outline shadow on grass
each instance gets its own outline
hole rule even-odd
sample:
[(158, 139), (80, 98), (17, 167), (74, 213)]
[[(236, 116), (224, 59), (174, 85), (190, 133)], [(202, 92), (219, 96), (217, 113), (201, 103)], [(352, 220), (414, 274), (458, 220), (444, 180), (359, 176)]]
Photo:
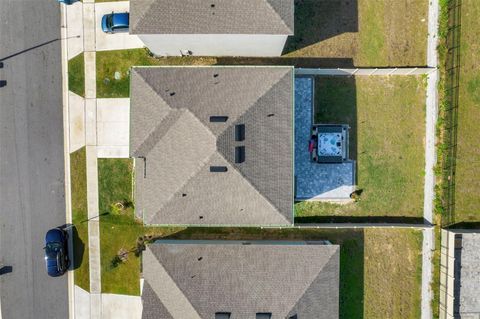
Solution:
[(295, 217), (295, 224), (304, 224), (327, 223), (352, 223), (375, 224), (394, 224), (417, 225), (425, 225), (430, 224), (424, 218), (420, 217), (406, 217), (400, 216), (398, 217), (392, 216), (329, 216), (306, 216), (302, 217)]
[(356, 230), (350, 229), (346, 230), (324, 229), (300, 229), (296, 228), (272, 229), (246, 228), (192, 227), (186, 229), (157, 239), (198, 240), (278, 240), (305, 241), (328, 240), (333, 244), (340, 245), (340, 281), (339, 294), (340, 318), (350, 318), (363, 319), (364, 289), (364, 234), (363, 230)]
[(218, 57), (216, 64), (219, 65), (268, 65), (266, 66), (273, 65), (273, 66), (286, 65), (293, 66), (297, 68), (350, 68), (354, 67), (352, 58), (319, 58), (297, 57)]
[(295, 20), (294, 25), (295, 35), (288, 38), (283, 54), (286, 54), (306, 47), (346, 32), (358, 32), (358, 5), (357, 0), (337, 1), (339, 0), (295, 0)]
[(459, 223), (453, 224), (448, 227), (448, 229), (460, 229), (473, 230), (475, 229), (480, 230), (480, 222), (461, 222)]
[(74, 270), (79, 268), (82, 264), (85, 251), (85, 244), (79, 236), (78, 233), (77, 228), (75, 225), (71, 225), (71, 227), (69, 227), (69, 236), (71, 236), (73, 245), (72, 255), (73, 257), (73, 262), (71, 265), (71, 269)]

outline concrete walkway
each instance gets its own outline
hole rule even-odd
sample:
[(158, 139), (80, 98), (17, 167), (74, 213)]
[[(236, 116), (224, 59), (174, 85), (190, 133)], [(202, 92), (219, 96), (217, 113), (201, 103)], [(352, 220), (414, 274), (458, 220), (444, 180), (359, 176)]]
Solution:
[[(62, 31), (65, 35), (66, 41), (63, 52), (65, 62), (64, 73), (64, 79), (68, 79), (68, 60), (83, 52), (85, 67), (85, 97), (78, 96), (72, 92), (65, 93), (65, 123), (66, 156), (82, 147), (86, 146), (87, 197), (88, 219), (88, 237), (90, 285), (88, 292), (74, 285), (72, 279), (70, 292), (73, 296), (70, 317), (81, 318), (141, 318), (142, 305), (140, 296), (127, 296), (101, 293), (100, 237), (99, 222), (98, 183), (98, 157), (128, 157), (129, 119), (129, 99), (96, 99), (96, 49), (108, 50), (144, 47), (137, 37), (132, 37), (127, 34), (119, 35), (105, 35), (99, 28), (101, 16), (105, 13), (114, 11), (116, 12), (128, 10), (128, 2), (118, 2), (95, 4), (93, 0), (83, 0), (83, 3), (79, 1), (69, 6), (61, 6), (64, 16)], [(68, 91), (68, 83), (63, 90)], [(69, 174), (69, 161), (66, 168)]]
[[(438, 42), (438, 28), (439, 6), (438, 0), (429, 0), (428, 23), (427, 58), (427, 63), (428, 67), (435, 68), (434, 72), (428, 74), (427, 83), (426, 114), (426, 133), (425, 156), (425, 172), (424, 195), (424, 219), (433, 225), (433, 209), (435, 180), (434, 167), (436, 163), (435, 135), (438, 110), (438, 95), (437, 86), (439, 77), (437, 48)], [(432, 266), (432, 257), (435, 247), (434, 228), (423, 230), (422, 265), (422, 291), (421, 314), (421, 319), (431, 319), (433, 314), (431, 306), (432, 296), (431, 286), (433, 273)]]

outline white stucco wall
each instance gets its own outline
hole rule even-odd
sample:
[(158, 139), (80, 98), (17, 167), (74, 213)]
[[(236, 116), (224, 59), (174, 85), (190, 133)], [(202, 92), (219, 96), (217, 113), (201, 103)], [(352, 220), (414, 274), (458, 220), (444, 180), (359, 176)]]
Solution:
[(243, 35), (221, 34), (215, 34), (201, 35), (197, 34), (175, 35), (170, 34), (166, 35), (138, 35), (145, 44), (155, 55), (162, 56), (176, 56), (181, 55), (191, 51), (193, 55), (201, 56), (280, 56), (283, 50), (287, 37), (286, 35)]

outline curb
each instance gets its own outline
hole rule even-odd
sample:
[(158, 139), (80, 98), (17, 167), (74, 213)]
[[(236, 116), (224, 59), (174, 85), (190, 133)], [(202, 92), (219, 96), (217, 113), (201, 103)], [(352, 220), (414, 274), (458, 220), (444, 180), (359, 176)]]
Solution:
[[(63, 115), (64, 137), (64, 158), (65, 180), (65, 192), (66, 214), (66, 224), (72, 224), (71, 197), (70, 172), (70, 161), (69, 126), (69, 108), (68, 85), (68, 49), (67, 26), (67, 7), (64, 5), (60, 5), (61, 15), (61, 39), (62, 62), (62, 80), (63, 102)], [(68, 292), (69, 314), (69, 318), (74, 318), (75, 309), (74, 296), (74, 271), (68, 271)], [(69, 243), (70, 247), (73, 247), (73, 239), (71, 235), (69, 238)], [(71, 261), (73, 264), (73, 255), (71, 251), (70, 256)]]

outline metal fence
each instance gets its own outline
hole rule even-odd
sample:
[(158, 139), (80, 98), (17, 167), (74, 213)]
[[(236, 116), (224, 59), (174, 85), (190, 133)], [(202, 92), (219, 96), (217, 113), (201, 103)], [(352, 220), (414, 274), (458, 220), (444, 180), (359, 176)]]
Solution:
[(399, 68), (296, 68), (295, 71), (296, 75), (320, 75), (343, 76), (360, 76), (383, 75), (381, 76), (390, 75), (419, 75), (428, 74), (436, 70), (435, 68), (423, 67), (417, 67), (411, 68), (407, 67), (403, 68), (401, 67)]
[(444, 153), (442, 165), (442, 201), (442, 205), (445, 210), (442, 220), (443, 227), (455, 223), (455, 217), (454, 213), (455, 207), (455, 179), (457, 147), (457, 136), (459, 91), (460, 65), (461, 8), (461, 0), (451, 0), (448, 9), (448, 18), (447, 49), (445, 65), (445, 84), (444, 127)]

